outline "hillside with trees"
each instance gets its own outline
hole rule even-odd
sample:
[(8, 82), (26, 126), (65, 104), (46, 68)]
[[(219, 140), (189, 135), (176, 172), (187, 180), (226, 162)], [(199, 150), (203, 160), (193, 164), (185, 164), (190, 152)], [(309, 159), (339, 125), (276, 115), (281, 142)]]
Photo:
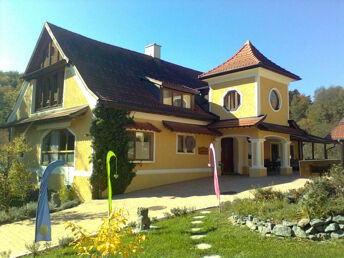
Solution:
[(9, 114), (15, 102), (20, 90), (21, 83), (20, 78), (20, 74), (17, 72), (9, 71), (11, 72), (4, 72), (0, 71), (0, 124), (2, 124), (6, 122), (7, 117)]
[[(308, 96), (302, 94), (297, 90), (289, 91), (290, 114), (290, 118), (296, 121), (300, 127), (309, 133), (317, 136), (324, 137), (335, 127), (344, 116), (344, 87), (340, 86), (332, 86), (327, 88), (321, 87), (315, 90), (313, 100)], [(318, 158), (323, 158), (323, 146), (316, 146), (315, 156)], [(332, 149), (329, 153), (329, 158), (337, 158), (338, 151), (336, 149)], [(305, 151), (306, 157), (310, 157), (310, 146), (306, 144)]]

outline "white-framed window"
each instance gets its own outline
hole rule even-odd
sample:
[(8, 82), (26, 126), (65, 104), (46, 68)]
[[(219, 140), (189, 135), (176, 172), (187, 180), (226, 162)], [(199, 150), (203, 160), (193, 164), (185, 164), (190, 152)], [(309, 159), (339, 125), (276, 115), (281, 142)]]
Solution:
[(162, 91), (162, 103), (166, 105), (170, 105), (175, 107), (189, 109), (193, 109), (194, 103), (194, 96), (188, 93), (180, 92), (181, 91), (172, 90), (167, 88), (163, 88)]
[(269, 103), (271, 108), (275, 111), (279, 111), (281, 107), (282, 102), (280, 93), (279, 92), (277, 89), (272, 89), (270, 90), (269, 99)]
[(240, 107), (241, 103), (241, 97), (240, 93), (236, 90), (229, 90), (224, 97), (223, 102), (223, 106), (226, 111), (230, 111), (231, 112), (235, 111)]
[(53, 130), (43, 137), (41, 151), (41, 165), (47, 165), (52, 162), (57, 160), (61, 160), (65, 162), (69, 166), (74, 166), (75, 148), (75, 136), (67, 129), (60, 129), (58, 130)]
[(130, 140), (129, 141), (128, 156), (129, 160), (136, 161), (153, 161), (154, 159), (154, 133), (150, 132), (140, 131), (130, 131), (131, 136), (132, 136)]
[(177, 134), (177, 153), (195, 154), (193, 153), (195, 153), (196, 142), (195, 137), (194, 135), (186, 134)]

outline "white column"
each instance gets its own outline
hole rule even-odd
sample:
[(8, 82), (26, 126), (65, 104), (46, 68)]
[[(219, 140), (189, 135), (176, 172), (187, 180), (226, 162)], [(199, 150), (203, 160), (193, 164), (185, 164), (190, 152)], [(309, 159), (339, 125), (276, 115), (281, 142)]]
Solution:
[(284, 141), (286, 142), (282, 142), (282, 151), (281, 164), (281, 168), (290, 168), (290, 146), (291, 142), (289, 141)]
[(243, 174), (244, 158), (244, 144), (245, 138), (241, 137), (237, 137), (237, 154), (238, 168), (238, 172), (239, 174)]
[(251, 167), (255, 169), (265, 168), (264, 167), (264, 143), (265, 139), (252, 139), (251, 137), (251, 155), (252, 163)]

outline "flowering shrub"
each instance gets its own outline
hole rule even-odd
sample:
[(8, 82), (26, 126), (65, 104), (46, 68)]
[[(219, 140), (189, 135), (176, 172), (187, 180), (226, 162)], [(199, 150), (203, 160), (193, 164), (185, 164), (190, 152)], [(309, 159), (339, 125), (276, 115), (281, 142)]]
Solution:
[(71, 228), (73, 235), (73, 240), (70, 245), (76, 250), (79, 256), (86, 255), (92, 257), (106, 256), (118, 254), (124, 257), (129, 257), (139, 252), (142, 248), (142, 243), (145, 239), (145, 235), (136, 234), (134, 240), (135, 241), (123, 241), (125, 238), (133, 236), (131, 227), (125, 228), (128, 220), (121, 209), (113, 212), (108, 218), (106, 218), (95, 235), (92, 235), (82, 227), (71, 222), (68, 222), (66, 228)]

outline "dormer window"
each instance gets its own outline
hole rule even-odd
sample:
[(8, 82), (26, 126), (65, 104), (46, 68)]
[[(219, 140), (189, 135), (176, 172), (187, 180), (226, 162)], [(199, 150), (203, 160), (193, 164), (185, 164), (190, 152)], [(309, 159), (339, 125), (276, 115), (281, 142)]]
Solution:
[(241, 103), (241, 97), (237, 90), (232, 90), (228, 92), (227, 93), (224, 97), (224, 108), (228, 111), (236, 111), (239, 107)]
[(48, 74), (46, 74), (37, 78), (36, 89), (36, 96), (35, 103), (36, 111), (39, 110), (48, 108), (55, 107), (62, 105), (63, 88), (64, 74), (64, 70), (54, 71)]
[(162, 103), (166, 105), (170, 105), (176, 107), (188, 109), (192, 109), (194, 100), (193, 95), (191, 94), (166, 88), (163, 88), (162, 91)]

